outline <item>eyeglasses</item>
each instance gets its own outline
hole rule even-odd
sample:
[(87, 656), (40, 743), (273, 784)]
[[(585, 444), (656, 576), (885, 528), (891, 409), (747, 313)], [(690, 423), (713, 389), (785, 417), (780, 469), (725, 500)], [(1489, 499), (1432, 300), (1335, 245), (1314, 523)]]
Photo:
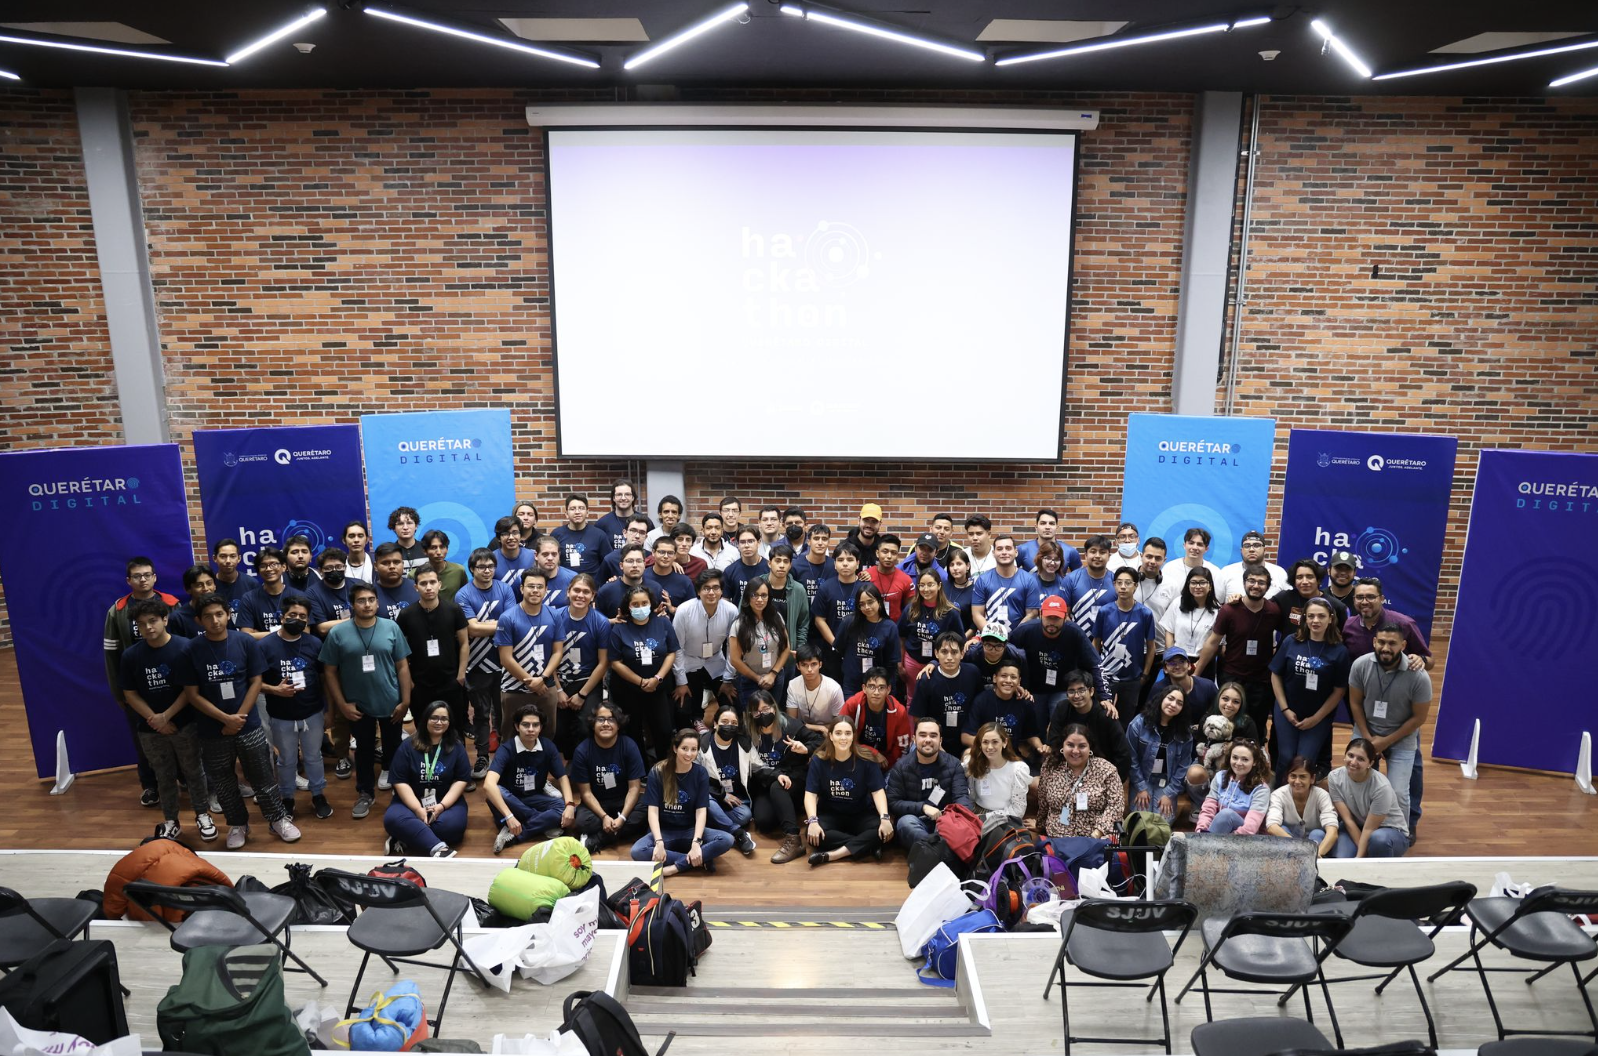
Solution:
[(429, 716), (428, 721), (429, 724), (446, 724), (450, 721), (448, 716), (440, 715)]
[(594, 721), (596, 725), (605, 724), (616, 724), (617, 720), (611, 716), (597, 716)]
[(152, 580), (156, 578), (154, 572), (138, 572), (134, 573), (130, 573), (128, 577), (129, 579), (141, 581)]

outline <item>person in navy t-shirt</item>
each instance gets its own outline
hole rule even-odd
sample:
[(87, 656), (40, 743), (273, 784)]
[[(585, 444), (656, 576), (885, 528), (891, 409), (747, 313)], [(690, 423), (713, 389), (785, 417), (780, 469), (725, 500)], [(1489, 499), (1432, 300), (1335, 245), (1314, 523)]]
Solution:
[(821, 583), (811, 608), (816, 635), (825, 646), (823, 661), (827, 674), (836, 680), (841, 677), (840, 661), (835, 646), (836, 634), (844, 619), (854, 613), (856, 593), (869, 582), (858, 576), (861, 555), (851, 544), (841, 544), (833, 557), (836, 576)]
[(563, 753), (571, 753), (582, 733), (582, 724), (578, 717), (590, 699), (599, 700), (604, 677), (608, 670), (609, 646), (611, 622), (593, 607), (595, 592), (593, 578), (581, 573), (571, 581), (568, 593), (568, 606), (555, 612), (555, 631), (564, 646), (558, 668), (556, 743)]
[(168, 632), (168, 606), (158, 595), (133, 603), (128, 616), (139, 638), (121, 654), (119, 674), (125, 702), (141, 721), (137, 734), (152, 771), (164, 819), (159, 834), (178, 838), (179, 776), (187, 784), (201, 837), (209, 842), (218, 834), (207, 808), (199, 744), (194, 722), (195, 712), (186, 706), (182, 687), (177, 678), (178, 663), (191, 644), (189, 639), (175, 637)]
[(653, 564), (645, 569), (643, 582), (655, 591), (660, 600), (659, 612), (663, 615), (674, 616), (678, 607), (695, 596), (694, 584), (686, 575), (672, 571), (676, 557), (676, 546), (670, 537), (662, 536), (653, 543)]
[(743, 526), (737, 533), (737, 546), (740, 556), (738, 560), (731, 563), (723, 571), (723, 582), (724, 598), (733, 605), (741, 607), (743, 594), (748, 582), (769, 572), (769, 564), (767, 560), (759, 556), (760, 538), (758, 530), (751, 526)]
[(806, 842), (817, 850), (808, 857), (812, 867), (848, 857), (871, 855), (880, 859), (884, 845), (893, 838), (894, 830), (889, 811), (882, 768), (856, 744), (855, 728), (850, 719), (840, 716), (828, 723), (826, 739), (812, 758), (807, 773), (804, 799)]
[(804, 585), (807, 593), (807, 601), (814, 614), (819, 589), (822, 583), (835, 577), (836, 573), (832, 559), (828, 552), (830, 540), (830, 528), (824, 524), (815, 524), (808, 529), (807, 540), (808, 546), (796, 554), (790, 575)]
[(518, 521), (512, 517), (501, 517), (496, 521), (495, 530), (498, 546), (494, 553), (496, 565), (496, 578), (505, 583), (519, 596), (521, 575), (535, 564), (535, 556), (533, 551), (524, 546)]
[(619, 557), (619, 577), (599, 585), (594, 604), (600, 613), (607, 619), (616, 619), (622, 616), (621, 610), (627, 593), (633, 588), (643, 584), (646, 567), (645, 553), (641, 544), (629, 544), (623, 548), (619, 555), (609, 555)]
[(318, 576), (314, 577), (306, 593), (311, 602), (311, 627), (319, 637), (324, 638), (336, 624), (350, 618), (352, 612), (346, 578), (346, 553), (341, 548), (329, 546), (317, 558)]
[(688, 869), (703, 866), (707, 872), (714, 872), (714, 860), (733, 846), (734, 840), (730, 832), (707, 827), (709, 796), (709, 773), (699, 762), (699, 736), (694, 730), (685, 728), (675, 732), (662, 758), (648, 773), (645, 795), (649, 832), (634, 843), (630, 853), (631, 860), (664, 863), (663, 875), (671, 876)]
[(671, 752), (673, 709), (668, 695), (676, 685), (671, 673), (680, 646), (671, 621), (654, 613), (655, 598), (648, 588), (641, 585), (628, 590), (623, 602), (623, 619), (611, 625), (608, 657), (611, 669), (609, 687), (611, 700), (629, 714), (629, 723), (636, 729), (647, 729), (656, 759), (668, 758)]
[(397, 543), (387, 542), (379, 545), (374, 552), (375, 582), (379, 605), (378, 614), (382, 619), (397, 620), (401, 611), (421, 600), (414, 583), (405, 574), (405, 559), (403, 551)]
[(564, 608), (568, 605), (567, 592), (572, 581), (579, 574), (560, 565), (561, 547), (560, 541), (549, 535), (541, 535), (535, 545), (535, 566), (546, 574), (546, 593), (545, 604), (552, 608)]
[(592, 851), (607, 847), (622, 839), (634, 839), (647, 829), (647, 809), (643, 801), (643, 786), (646, 772), (641, 753), (635, 741), (622, 733), (626, 718), (625, 713), (603, 701), (596, 700), (584, 709), (580, 720), (590, 735), (577, 746), (572, 756), (569, 775), (579, 802), (575, 817), (575, 825), (586, 846)]
[(1022, 665), (1010, 658), (1000, 662), (992, 686), (982, 691), (965, 718), (961, 741), (969, 748), (974, 744), (976, 731), (987, 723), (996, 722), (1004, 727), (1014, 748), (1036, 770), (1045, 751), (1034, 703), (1022, 696)]
[(1034, 573), (1035, 586), (1027, 605), (1028, 609), (1041, 610), (1043, 600), (1049, 597), (1065, 597), (1067, 590), (1067, 577), (1070, 571), (1065, 568), (1065, 559), (1060, 545), (1051, 539), (1039, 543), (1036, 559), (1037, 568)]
[(863, 690), (865, 673), (876, 667), (896, 673), (902, 660), (902, 648), (897, 626), (887, 618), (887, 605), (881, 594), (874, 585), (867, 583), (860, 587), (855, 599), (855, 613), (840, 622), (836, 639), (836, 650), (842, 669), (841, 685), (846, 699)]
[[(625, 521), (625, 528), (621, 530), (619, 542), (612, 534), (613, 544), (611, 551), (604, 556), (597, 580), (602, 585), (621, 575), (620, 562), (623, 550), (630, 546), (645, 546), (645, 540), (649, 531), (649, 520), (641, 516), (635, 516)], [(646, 554), (650, 552), (649, 548), (645, 547)]]
[(933, 718), (940, 722), (945, 743), (958, 746), (968, 711), (984, 688), (982, 676), (975, 665), (963, 662), (965, 643), (963, 636), (956, 632), (947, 632), (938, 636), (935, 645), (936, 663), (923, 669), (918, 680), (910, 713), (917, 718)]
[(1125, 716), (1137, 711), (1142, 687), (1152, 676), (1158, 649), (1158, 639), (1152, 611), (1134, 599), (1142, 574), (1131, 566), (1122, 566), (1113, 573), (1115, 600), (1102, 606), (1095, 618), (1094, 641), (1101, 658), (1102, 670), (1114, 693), (1117, 710)]
[[(628, 542), (644, 543), (647, 534), (655, 528), (654, 523), (635, 504), (635, 490), (631, 480), (619, 479), (613, 483), (611, 491), (611, 510), (595, 522), (594, 526), (610, 535), (609, 548), (617, 551)], [(631, 521), (640, 521), (643, 526), (643, 534), (637, 539), (631, 539), (625, 530)]]
[(1035, 572), (1039, 570), (1038, 559), (1044, 542), (1051, 542), (1060, 547), (1063, 563), (1060, 574), (1064, 575), (1082, 566), (1082, 558), (1075, 548), (1060, 542), (1056, 536), (1058, 525), (1058, 515), (1055, 510), (1045, 508), (1038, 511), (1035, 519), (1037, 538), (1021, 543), (1018, 547), (1018, 564), (1024, 569)]
[(561, 543), (561, 565), (575, 572), (584, 572), (596, 576), (600, 573), (604, 557), (613, 548), (610, 534), (588, 523), (588, 504), (585, 496), (573, 494), (566, 497), (565, 508), (566, 522), (556, 527), (549, 533)]
[(497, 855), (512, 843), (552, 836), (574, 827), (577, 801), (568, 778), (566, 768), (553, 741), (543, 735), (543, 719), (538, 704), (521, 705), (512, 716), (515, 736), (498, 746), (484, 781), (486, 801), (498, 828), (493, 851)]

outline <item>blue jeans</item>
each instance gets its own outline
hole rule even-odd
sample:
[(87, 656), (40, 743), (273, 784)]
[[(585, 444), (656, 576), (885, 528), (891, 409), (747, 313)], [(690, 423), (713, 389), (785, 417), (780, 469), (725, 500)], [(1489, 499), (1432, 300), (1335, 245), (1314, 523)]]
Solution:
[(747, 801), (736, 807), (724, 807), (711, 798), (707, 806), (707, 831), (713, 828), (730, 834), (748, 828), (752, 815), (752, 810)]
[(1308, 839), (1318, 847), (1325, 837), (1325, 830), (1318, 828), (1306, 830), (1304, 824), (1300, 823), (1295, 825), (1285, 824), (1282, 827), (1291, 834), (1293, 838)]
[(417, 856), (426, 856), (440, 843), (453, 847), (463, 841), (468, 815), (465, 800), (459, 800), (439, 815), (429, 827), (396, 797), (386, 810), (383, 817), (385, 831), (400, 842), (405, 853)]
[(312, 797), (323, 794), (326, 784), (321, 745), (324, 729), (323, 715), (319, 713), (302, 720), (272, 719), (269, 729), (273, 744), (277, 751), (276, 773), (280, 794), (285, 800), (293, 799), (296, 792), (296, 774), (299, 765), (302, 761)]
[(1417, 730), (1389, 747), (1384, 754), (1388, 778), (1398, 799), (1401, 811), (1405, 812), (1412, 834), (1416, 828), (1421, 815), (1421, 798), (1423, 790), (1423, 758), (1419, 746), (1419, 731)]
[(936, 821), (924, 815), (907, 814), (899, 817), (895, 823), (896, 839), (900, 847), (908, 852), (916, 843), (926, 840), (936, 834)]
[(1212, 818), (1208, 832), (1219, 835), (1232, 833), (1243, 825), (1246, 819), (1243, 815), (1230, 808), (1221, 808)]
[[(1409, 845), (1407, 834), (1395, 828), (1383, 827), (1372, 833), (1367, 849), (1367, 856), (1372, 858), (1401, 857), (1408, 851)], [(1340, 832), (1333, 854), (1335, 858), (1354, 858), (1357, 854), (1357, 840), (1348, 833)]]
[(1333, 726), (1333, 719), (1329, 716), (1309, 730), (1301, 730), (1289, 723), (1279, 705), (1273, 709), (1273, 722), (1277, 751), (1274, 767), (1278, 773), (1296, 756), (1303, 756), (1314, 767), (1323, 747), (1329, 743)]
[[(523, 831), (513, 842), (542, 839), (544, 831), (561, 826), (565, 804), (563, 798), (537, 793), (530, 793), (520, 797), (509, 791), (506, 785), (500, 784), (499, 791), (509, 811), (523, 827)], [(485, 799), (485, 805), (493, 818), (496, 833), (503, 823), (502, 818)]]
[[(674, 866), (680, 871), (685, 871), (692, 867), (688, 863), (688, 852), (691, 848), (692, 830), (662, 829), (662, 841), (666, 848), (666, 863)], [(704, 860), (707, 864), (733, 847), (733, 838), (729, 832), (707, 827), (703, 834), (701, 847)], [(646, 834), (632, 845), (630, 855), (633, 861), (646, 862), (652, 860), (655, 840), (652, 834)]]

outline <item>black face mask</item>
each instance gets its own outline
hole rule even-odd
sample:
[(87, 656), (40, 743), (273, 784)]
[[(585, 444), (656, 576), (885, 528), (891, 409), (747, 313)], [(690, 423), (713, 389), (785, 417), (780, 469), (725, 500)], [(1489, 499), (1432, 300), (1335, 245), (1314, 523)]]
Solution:
[(731, 740), (736, 737), (738, 727), (734, 724), (723, 724), (717, 726), (717, 735), (724, 740)]
[(757, 723), (763, 729), (769, 729), (777, 723), (777, 714), (770, 712), (765, 713), (761, 713), (757, 715)]
[(307, 627), (307, 621), (295, 618), (282, 620), (282, 626), (285, 631), (292, 635), (298, 635), (304, 632)]
[(786, 528), (785, 535), (793, 547), (798, 548), (804, 537), (804, 530), (801, 526), (795, 525), (791, 525)]
[(334, 570), (322, 572), (322, 580), (331, 587), (337, 588), (343, 585), (347, 573), (343, 570)]

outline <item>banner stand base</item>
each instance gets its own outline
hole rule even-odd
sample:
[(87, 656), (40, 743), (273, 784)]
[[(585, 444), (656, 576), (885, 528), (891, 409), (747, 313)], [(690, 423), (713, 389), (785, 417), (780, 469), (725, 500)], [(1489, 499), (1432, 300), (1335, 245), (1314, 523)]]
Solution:
[(1481, 729), (1481, 719), (1475, 719), (1471, 741), (1467, 760), (1460, 764), (1463, 778), (1467, 780), (1478, 780), (1478, 766), (1479, 744)]
[(50, 791), (50, 795), (62, 795), (71, 788), (76, 778), (70, 767), (65, 731), (58, 731), (56, 750), (56, 776), (54, 784)]
[(1575, 780), (1579, 790), (1588, 795), (1598, 794), (1594, 787), (1592, 779), (1592, 736), (1590, 732), (1583, 732), (1579, 756), (1575, 774)]

